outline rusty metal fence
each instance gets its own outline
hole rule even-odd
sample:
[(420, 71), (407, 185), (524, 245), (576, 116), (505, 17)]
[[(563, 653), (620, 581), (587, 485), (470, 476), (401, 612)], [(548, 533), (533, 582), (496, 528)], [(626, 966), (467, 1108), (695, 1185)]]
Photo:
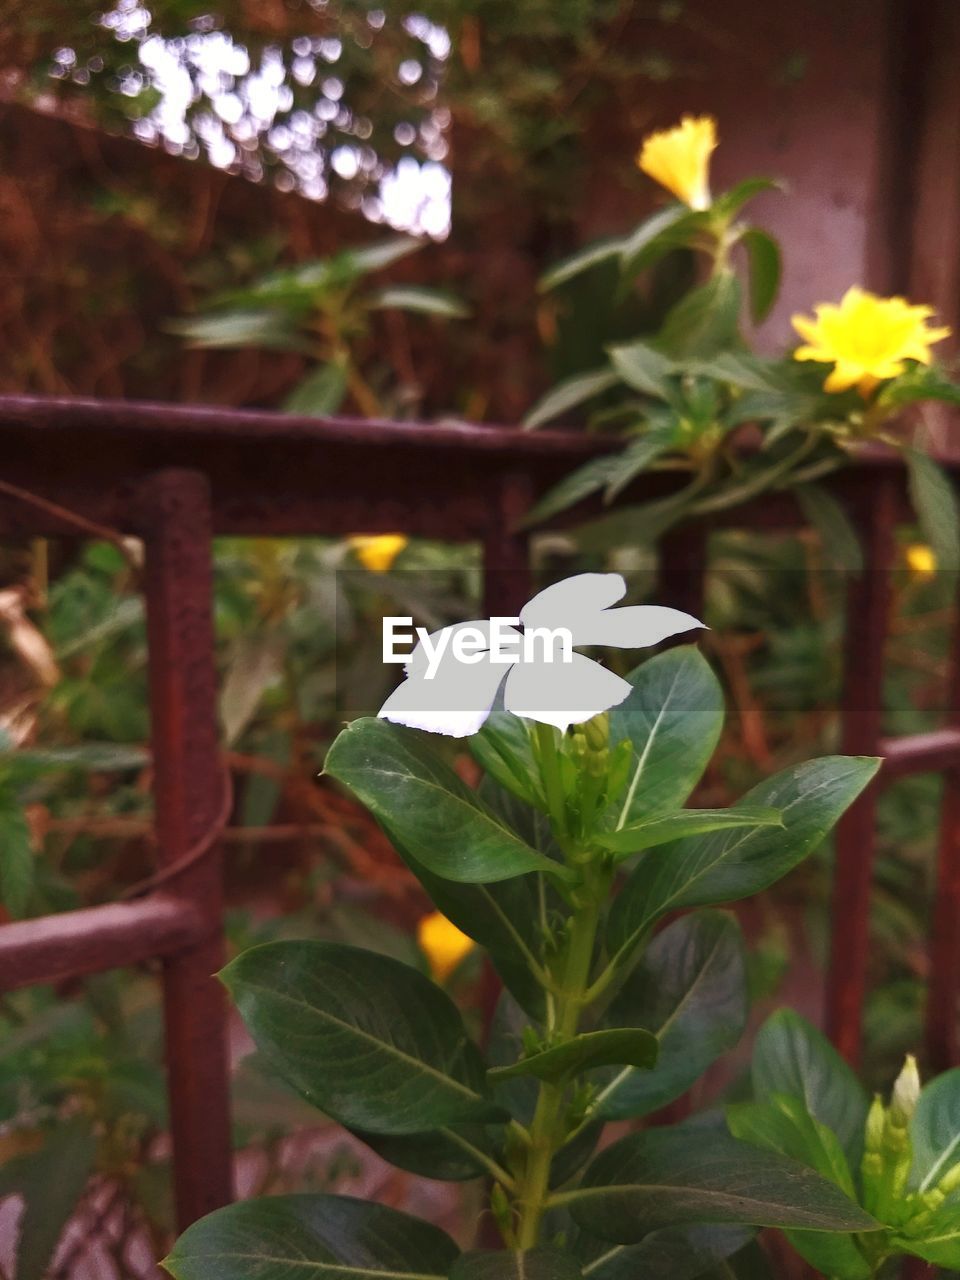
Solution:
[[(534, 500), (572, 467), (608, 445), (576, 435), (466, 426), (308, 419), (270, 413), (113, 402), (0, 397), (0, 537), (136, 535), (144, 541), (157, 870), (131, 900), (0, 926), (0, 989), (8, 990), (156, 959), (162, 964), (177, 1219), (182, 1227), (232, 1198), (226, 1012), (221, 987), (212, 977), (222, 961), (222, 871), (216, 838), (230, 813), (229, 785), (218, 748), (210, 544), (215, 535), (299, 536), (389, 532), (482, 544), (486, 612), (513, 614), (527, 597), (528, 544), (515, 525)], [(870, 903), (878, 796), (885, 785), (910, 773), (945, 773), (926, 1024), (926, 1050), (932, 1068), (958, 1062), (957, 1000), (960, 993), (960, 631), (954, 619), (950, 689), (942, 727), (896, 740), (882, 737), (882, 687), (897, 521), (909, 518), (904, 473), (894, 456), (871, 453), (835, 478), (832, 486), (861, 536), (865, 568), (848, 586), (841, 749), (886, 757), (879, 779), (846, 815), (838, 831), (831, 956), (826, 997), (828, 1030), (847, 1059), (858, 1059), (868, 972)], [(698, 525), (666, 537), (661, 546), (660, 601), (695, 610), (701, 600), (709, 529)], [(726, 516), (727, 526), (774, 529), (798, 526), (800, 515), (789, 495), (776, 493)], [(633, 502), (663, 496), (678, 480), (653, 474), (634, 483), (623, 500)]]

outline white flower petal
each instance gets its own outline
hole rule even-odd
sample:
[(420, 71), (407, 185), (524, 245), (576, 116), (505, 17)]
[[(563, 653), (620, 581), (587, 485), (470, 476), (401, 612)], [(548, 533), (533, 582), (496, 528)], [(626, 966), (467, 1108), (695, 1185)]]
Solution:
[(580, 616), (593, 614), (608, 608), (626, 594), (626, 585), (622, 575), (615, 573), (583, 573), (553, 584), (537, 594), (522, 608), (519, 617), (524, 627), (561, 627), (572, 628)]
[(696, 628), (704, 627), (703, 623), (691, 615), (668, 607), (652, 605), (639, 605), (616, 608), (590, 617), (583, 616), (575, 620), (571, 627), (574, 645), (636, 648), (652, 646), (669, 637)]
[(521, 663), (511, 669), (504, 690), (504, 708), (519, 716), (554, 725), (564, 731), (572, 723), (584, 721), (624, 701), (633, 688), (629, 683), (584, 655), (573, 653), (571, 663)]

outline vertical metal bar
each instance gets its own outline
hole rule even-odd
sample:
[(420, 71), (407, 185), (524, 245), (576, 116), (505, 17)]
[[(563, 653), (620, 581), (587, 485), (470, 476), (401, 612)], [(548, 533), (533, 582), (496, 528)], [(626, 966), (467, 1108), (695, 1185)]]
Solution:
[(516, 532), (516, 526), (530, 508), (531, 499), (529, 482), (525, 476), (511, 473), (501, 477), (493, 495), (490, 523), (483, 539), (483, 611), (487, 617), (517, 616), (531, 594), (531, 575), (529, 559), (529, 536), (524, 532)]
[[(168, 470), (156, 474), (143, 487), (142, 517), (145, 535), (147, 621), (156, 820), (160, 869), (180, 862), (208, 834), (222, 807), (224, 782), (219, 752), (212, 610), (211, 526), (207, 480), (199, 472)], [(207, 928), (196, 946), (166, 961), (163, 973), (167, 1063), (177, 1217), (180, 1228), (233, 1199), (225, 995), (214, 975), (222, 965), (222, 879), (219, 853), (215, 841), (201, 859), (189, 864), (169, 882), (171, 890), (197, 907)]]
[[(895, 548), (896, 494), (894, 477), (879, 476), (865, 503), (861, 533), (865, 568), (848, 586), (845, 637), (842, 706), (842, 751), (848, 755), (878, 755), (881, 738), (884, 652), (891, 596), (890, 577)], [(870, 912), (878, 789), (875, 781), (843, 816), (837, 828), (832, 920), (831, 956), (827, 979), (826, 1005), (828, 1034), (842, 1055), (853, 1064), (859, 1061), (868, 964)]]
[[(682, 525), (666, 534), (660, 542), (656, 603), (676, 608), (702, 619), (705, 597), (709, 531), (703, 523)], [(680, 642), (689, 643), (690, 635), (680, 636)]]
[[(953, 768), (944, 772), (936, 888), (932, 924), (930, 979), (927, 992), (926, 1029), (927, 1066), (938, 1072), (958, 1063), (958, 997), (960, 993), (960, 768)], [(948, 704), (948, 724), (960, 726), (960, 613), (954, 616), (951, 652), (951, 668)]]

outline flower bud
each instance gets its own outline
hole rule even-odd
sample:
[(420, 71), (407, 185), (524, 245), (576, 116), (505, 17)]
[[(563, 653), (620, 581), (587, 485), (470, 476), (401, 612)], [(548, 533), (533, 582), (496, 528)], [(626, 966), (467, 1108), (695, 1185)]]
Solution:
[(881, 1151), (886, 1116), (885, 1109), (879, 1093), (874, 1098), (869, 1110), (865, 1125), (865, 1150), (870, 1153), (875, 1153)]
[(952, 1166), (937, 1183), (936, 1189), (941, 1193), (944, 1198), (960, 1186), (960, 1162)]
[(901, 1072), (894, 1085), (890, 1109), (890, 1121), (899, 1127), (906, 1127), (913, 1115), (919, 1099), (921, 1086), (916, 1060), (913, 1054), (908, 1054)]
[(606, 750), (609, 746), (610, 736), (609, 714), (605, 712), (594, 717), (582, 725), (582, 729), (591, 750), (597, 752)]

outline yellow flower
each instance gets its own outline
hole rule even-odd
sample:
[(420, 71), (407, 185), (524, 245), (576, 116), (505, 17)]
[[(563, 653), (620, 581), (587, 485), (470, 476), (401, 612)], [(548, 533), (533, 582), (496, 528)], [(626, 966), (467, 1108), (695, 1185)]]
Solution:
[(420, 919), (417, 928), (417, 936), (419, 945), (427, 959), (432, 974), (437, 982), (444, 982), (476, 944), (440, 912), (434, 912)]
[(937, 571), (937, 561), (935, 553), (931, 547), (925, 544), (911, 544), (906, 549), (905, 557), (908, 567), (915, 576), (920, 579), (931, 579)]
[(680, 124), (670, 129), (656, 132), (646, 137), (637, 156), (638, 167), (694, 210), (705, 210), (710, 206), (709, 173), (710, 157), (717, 145), (716, 121), (710, 116), (693, 117), (684, 115)]
[(815, 318), (797, 315), (791, 319), (794, 327), (806, 343), (795, 350), (793, 358), (835, 364), (823, 385), (826, 391), (840, 392), (856, 386), (865, 398), (879, 383), (903, 373), (909, 360), (930, 364), (930, 347), (950, 334), (948, 327), (930, 328), (926, 322), (935, 312), (928, 306), (912, 305), (900, 297), (883, 298), (857, 287), (851, 287), (838, 304), (825, 303), (815, 306)]
[(382, 573), (388, 571), (408, 543), (408, 538), (400, 533), (374, 536), (355, 535), (349, 538), (348, 543), (364, 567), (373, 572)]

